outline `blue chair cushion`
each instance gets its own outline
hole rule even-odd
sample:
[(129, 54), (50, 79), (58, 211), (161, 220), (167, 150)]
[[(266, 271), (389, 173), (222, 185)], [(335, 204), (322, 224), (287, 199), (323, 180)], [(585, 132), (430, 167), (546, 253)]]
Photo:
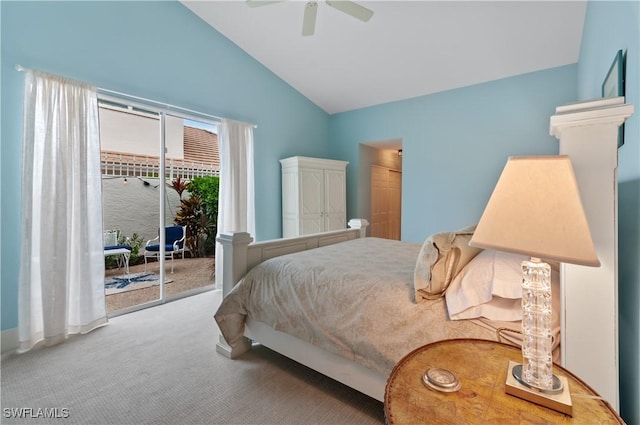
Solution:
[[(145, 247), (146, 251), (158, 252), (160, 249), (160, 245), (158, 244), (154, 245), (150, 245)], [(166, 244), (165, 247), (165, 251), (173, 251), (173, 244)], [(181, 245), (183, 244), (179, 244), (181, 249)]]
[(165, 232), (165, 237), (166, 243), (172, 243), (175, 241), (182, 239), (183, 235), (183, 230), (182, 226), (169, 226), (171, 227), (166, 227)]
[(127, 245), (117, 245), (113, 246), (106, 246), (102, 249), (107, 250), (112, 250), (124, 248), (125, 249), (131, 250), (131, 246)]

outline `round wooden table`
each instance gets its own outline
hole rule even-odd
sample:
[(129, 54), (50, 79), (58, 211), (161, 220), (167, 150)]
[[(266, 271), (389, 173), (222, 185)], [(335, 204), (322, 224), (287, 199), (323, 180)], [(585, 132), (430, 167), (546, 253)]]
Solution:
[[(455, 339), (432, 343), (419, 348), (406, 355), (394, 368), (387, 381), (384, 402), (385, 419), (388, 424), (461, 424), (513, 423), (542, 424), (625, 424), (618, 414), (585, 383), (562, 367), (554, 365), (554, 374), (567, 378), (571, 396), (573, 417), (564, 414), (505, 393), (505, 384), (509, 361), (521, 362), (521, 350), (517, 347), (491, 341), (471, 339)], [(430, 368), (441, 368), (452, 372), (460, 380), (461, 388), (454, 392), (443, 392), (427, 387), (422, 380), (425, 371)]]

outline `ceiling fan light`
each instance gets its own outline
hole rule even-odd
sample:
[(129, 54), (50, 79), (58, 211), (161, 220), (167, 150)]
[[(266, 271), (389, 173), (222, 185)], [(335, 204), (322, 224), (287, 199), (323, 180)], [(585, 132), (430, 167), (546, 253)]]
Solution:
[(247, 5), (250, 7), (256, 7), (263, 6), (267, 5), (284, 1), (285, 0), (246, 0)]
[(326, 0), (326, 4), (347, 14), (362, 21), (366, 22), (370, 20), (374, 13), (373, 11), (354, 2), (346, 0)]
[[(362, 21), (368, 22), (375, 12), (354, 2), (349, 0), (325, 0), (327, 5), (353, 17)], [(312, 0), (306, 3), (304, 11), (302, 30), (302, 36), (310, 36), (314, 34), (317, 15), (318, 1)], [(250, 7), (255, 7), (267, 5), (284, 1), (285, 0), (246, 0), (246, 4)]]
[(314, 34), (317, 12), (317, 2), (311, 1), (306, 4), (304, 12), (302, 32), (302, 36), (309, 36)]

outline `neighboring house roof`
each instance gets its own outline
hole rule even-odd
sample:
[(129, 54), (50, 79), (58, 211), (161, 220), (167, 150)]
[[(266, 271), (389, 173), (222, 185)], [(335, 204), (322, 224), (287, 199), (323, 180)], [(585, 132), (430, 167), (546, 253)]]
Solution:
[(208, 164), (212, 164), (214, 169), (219, 170), (220, 163), (218, 141), (218, 135), (209, 131), (199, 128), (184, 126), (184, 160)]

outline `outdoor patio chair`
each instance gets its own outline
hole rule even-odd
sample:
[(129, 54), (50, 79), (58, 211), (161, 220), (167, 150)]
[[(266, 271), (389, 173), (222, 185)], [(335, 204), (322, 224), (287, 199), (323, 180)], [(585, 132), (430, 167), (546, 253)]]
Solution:
[[(174, 267), (174, 257), (179, 254), (181, 255), (184, 263), (184, 257), (186, 233), (186, 226), (169, 226), (165, 228), (165, 258), (171, 258), (171, 273), (173, 273)], [(145, 267), (145, 272), (147, 265), (147, 258), (157, 258), (159, 261), (160, 251), (160, 246), (159, 242), (160, 236), (158, 235), (157, 237), (146, 242), (144, 255)]]
[(127, 244), (119, 244), (120, 234), (120, 230), (108, 230), (103, 232), (103, 252), (105, 257), (110, 256), (117, 256), (117, 264), (118, 268), (124, 267), (128, 277), (129, 275), (129, 258), (131, 250), (131, 246)]

